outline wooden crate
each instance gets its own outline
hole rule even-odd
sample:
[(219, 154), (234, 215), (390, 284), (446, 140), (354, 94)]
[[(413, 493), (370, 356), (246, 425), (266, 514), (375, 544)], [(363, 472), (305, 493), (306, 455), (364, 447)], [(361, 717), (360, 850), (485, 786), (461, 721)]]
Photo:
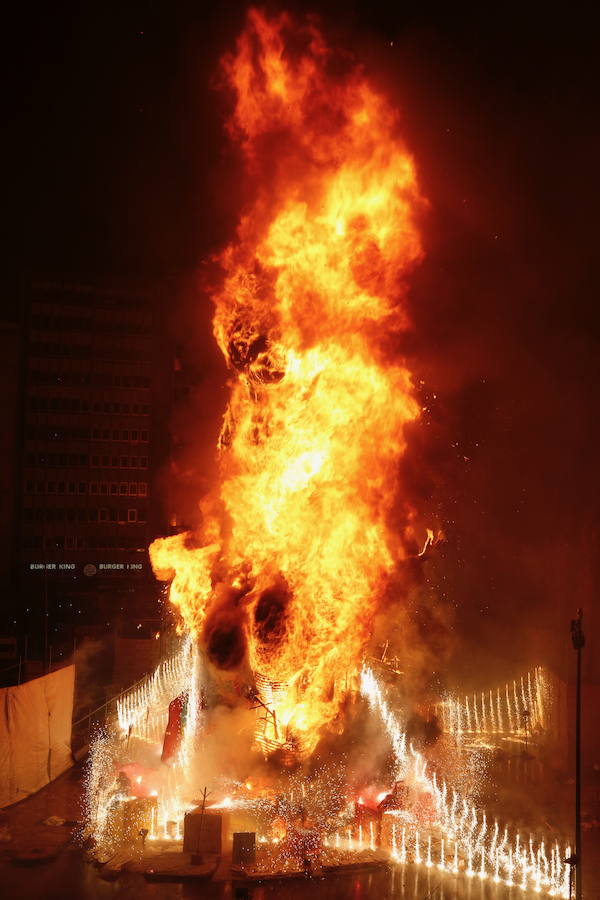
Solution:
[(183, 853), (208, 853), (220, 855), (225, 849), (227, 844), (229, 816), (221, 810), (205, 810), (203, 818), (199, 807), (184, 816), (184, 832)]

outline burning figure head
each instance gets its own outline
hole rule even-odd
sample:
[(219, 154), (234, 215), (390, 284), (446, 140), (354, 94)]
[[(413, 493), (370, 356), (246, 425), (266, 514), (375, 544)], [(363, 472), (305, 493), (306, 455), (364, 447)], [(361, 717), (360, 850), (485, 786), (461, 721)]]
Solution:
[[(406, 275), (422, 254), (413, 216), (420, 202), (413, 163), (396, 134), (397, 115), (358, 69), (339, 64), (314, 25), (300, 26), (285, 15), (271, 20), (252, 10), (234, 53), (223, 60), (223, 73), (236, 101), (228, 131), (239, 144), (254, 191), (253, 202), (241, 215), (235, 239), (221, 252), (222, 285), (215, 295), (214, 333), (231, 371), (230, 396), (219, 443), (220, 475), (199, 535), (178, 535), (154, 542), (150, 555), (156, 575), (171, 582), (170, 597), (216, 667), (232, 671), (247, 662), (255, 677), (258, 695), (270, 711), (261, 733), (266, 747), (289, 744), (308, 754), (316, 744), (320, 725), (334, 721), (364, 649), (390, 573), (406, 553), (412, 517), (398, 480), (398, 462), (405, 448), (404, 426), (419, 415), (409, 372), (386, 352), (392, 336), (407, 326), (403, 302)], [(393, 508), (396, 528), (388, 527)]]

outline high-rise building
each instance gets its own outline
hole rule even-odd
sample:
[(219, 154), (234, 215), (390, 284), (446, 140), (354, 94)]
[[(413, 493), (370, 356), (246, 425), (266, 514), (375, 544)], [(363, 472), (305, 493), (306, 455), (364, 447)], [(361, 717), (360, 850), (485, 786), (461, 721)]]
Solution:
[(172, 353), (157, 310), (156, 291), (41, 280), (34, 282), (24, 331), (22, 381), (23, 385), (20, 495), (15, 563), (19, 602), (12, 625), (22, 631), (46, 619), (51, 630), (65, 623), (89, 622), (141, 615), (154, 608), (157, 589), (149, 567), (147, 548), (154, 537), (167, 531), (165, 506), (156, 481), (169, 456), (168, 423), (171, 403)]
[(0, 324), (0, 381), (2, 393), (3, 427), (0, 432), (0, 576), (5, 587), (10, 585), (15, 536), (15, 504), (17, 496), (16, 488), (18, 460), (16, 436), (18, 429), (19, 391), (19, 377), (21, 346), (21, 332), (17, 322), (3, 320)]

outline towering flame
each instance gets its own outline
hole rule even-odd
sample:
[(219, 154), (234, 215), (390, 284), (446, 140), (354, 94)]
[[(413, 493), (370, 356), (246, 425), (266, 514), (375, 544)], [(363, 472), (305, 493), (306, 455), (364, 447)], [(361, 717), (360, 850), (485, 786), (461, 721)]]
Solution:
[[(215, 297), (214, 333), (231, 371), (230, 398), (219, 443), (220, 471), (214, 498), (207, 502), (201, 533), (157, 540), (149, 550), (156, 575), (171, 582), (170, 598), (215, 665), (228, 670), (247, 662), (273, 715), (265, 717), (267, 745), (296, 743), (307, 753), (316, 745), (319, 727), (337, 717), (349, 679), (359, 663), (387, 578), (404, 554), (412, 516), (398, 482), (398, 462), (405, 448), (404, 426), (419, 414), (408, 370), (389, 358), (390, 337), (407, 326), (403, 302), (406, 275), (422, 254), (413, 214), (421, 203), (412, 160), (397, 136), (397, 114), (357, 68), (336, 58), (312, 23), (300, 25), (285, 14), (271, 19), (253, 9), (234, 52), (223, 60), (222, 71), (236, 101), (228, 131), (238, 143), (255, 192), (253, 202), (241, 215), (235, 240), (221, 253), (222, 285)], [(392, 509), (396, 522), (402, 509), (405, 533), (389, 528)]]

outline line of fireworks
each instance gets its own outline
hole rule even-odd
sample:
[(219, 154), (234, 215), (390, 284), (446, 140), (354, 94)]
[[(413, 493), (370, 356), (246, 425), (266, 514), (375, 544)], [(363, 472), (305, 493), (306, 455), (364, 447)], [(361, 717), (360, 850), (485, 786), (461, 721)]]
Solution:
[(152, 674), (141, 683), (122, 695), (117, 702), (117, 717), (120, 730), (124, 734), (131, 734), (134, 730), (137, 737), (152, 741), (159, 739), (164, 733), (169, 702), (190, 686), (190, 669), (193, 664), (193, 644), (188, 638), (176, 654), (160, 663)]
[[(415, 750), (386, 701), (380, 685), (371, 669), (364, 667), (361, 673), (360, 687), (362, 694), (381, 717), (392, 745), (396, 761), (396, 778), (413, 784), (433, 796), (436, 813), (436, 824), (441, 834), (438, 868), (457, 873), (463, 869), (468, 877), (490, 878), (509, 886), (516, 885), (524, 891), (530, 889), (557, 897), (569, 898), (569, 865), (563, 861), (571, 856), (570, 846), (563, 853), (557, 843), (552, 844), (548, 855), (548, 844), (543, 840), (535, 844), (530, 834), (528, 842), (522, 842), (520, 834), (510, 837), (508, 827), (502, 828), (496, 822), (489, 828), (485, 812), (480, 812), (474, 804), (448, 787), (444, 780), (439, 785), (435, 771), (431, 777), (427, 772), (427, 762), (419, 751)], [(430, 834), (417, 824), (403, 821), (401, 826), (392, 825), (391, 856), (400, 863), (433, 864)]]
[(520, 734), (542, 732), (548, 728), (551, 706), (551, 691), (549, 678), (543, 667), (536, 667), (519, 678), (490, 690), (466, 695), (462, 698), (450, 697), (434, 707), (445, 732), (455, 735), (466, 734)]
[[(190, 804), (183, 799), (188, 792), (186, 775), (193, 756), (199, 728), (201, 678), (199, 653), (193, 641), (187, 639), (173, 656), (161, 662), (145, 680), (120, 696), (116, 705), (116, 715), (96, 737), (91, 747), (87, 776), (88, 827), (100, 846), (119, 842), (112, 822), (111, 809), (119, 799), (135, 800), (135, 797), (125, 798), (115, 781), (115, 760), (121, 757), (125, 743), (128, 749), (127, 756), (135, 758), (137, 752), (133, 749), (137, 742), (162, 746), (169, 715), (169, 706), (172, 700), (185, 692), (187, 697), (186, 714), (182, 727), (181, 739), (175, 757), (162, 770), (161, 783), (141, 803), (148, 804), (150, 820), (149, 839), (177, 839), (181, 838), (183, 817)], [(141, 785), (143, 775), (137, 775), (136, 782)]]

